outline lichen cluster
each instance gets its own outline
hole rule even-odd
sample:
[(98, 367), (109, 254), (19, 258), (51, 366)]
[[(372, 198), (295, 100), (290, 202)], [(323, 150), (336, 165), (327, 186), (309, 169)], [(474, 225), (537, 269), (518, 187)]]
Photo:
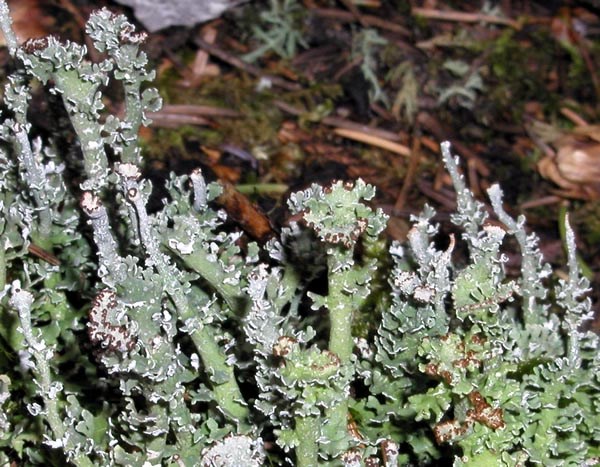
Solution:
[[(226, 227), (227, 214), (212, 203), (222, 190), (218, 183), (207, 183), (199, 170), (166, 181), (167, 197), (159, 210), (147, 209), (153, 185), (142, 177), (138, 130), (161, 102), (155, 90), (141, 86), (154, 77), (139, 46), (144, 40), (123, 17), (101, 10), (91, 16), (86, 31), (105, 58), (97, 64), (87, 60), (85, 47), (52, 38), (16, 45), (6, 4), (0, 0), (0, 22), (16, 67), (5, 88), (0, 151), (0, 314), (0, 463), (29, 465), (228, 466), (293, 465), (437, 465), (444, 460), (459, 465), (594, 465), (600, 454), (600, 361), (597, 336), (585, 329), (591, 314), (587, 280), (581, 276), (575, 254), (574, 233), (567, 227), (568, 273), (557, 280), (539, 252), (537, 237), (526, 230), (524, 218), (513, 219), (502, 207), (502, 191), (496, 186), (488, 190), (496, 221), (466, 188), (447, 143), (442, 144), (444, 161), (457, 190), (457, 209), (452, 219), (462, 234), (448, 238), (441, 249), (431, 207), (415, 218), (406, 246), (394, 243), (384, 250), (386, 260), (366, 252), (379, 250), (387, 216), (369, 206), (375, 189), (361, 181), (312, 187), (289, 196), (291, 220), (278, 236), (263, 244), (242, 241), (243, 233)], [(37, 82), (62, 98), (79, 142), (80, 160), (58, 152), (52, 142), (33, 138), (27, 118), (28, 102)], [(125, 116), (106, 115), (101, 92), (111, 79), (124, 86)], [(522, 251), (521, 275), (506, 276), (504, 246), (507, 236), (513, 236)], [(467, 245), (468, 261), (457, 260), (452, 253), (459, 243)], [(373, 324), (357, 335), (357, 320), (368, 314)], [(375, 283), (385, 264), (393, 264), (384, 285)], [(75, 187), (67, 175), (75, 172), (82, 181)], [(374, 289), (382, 303), (373, 302)]]

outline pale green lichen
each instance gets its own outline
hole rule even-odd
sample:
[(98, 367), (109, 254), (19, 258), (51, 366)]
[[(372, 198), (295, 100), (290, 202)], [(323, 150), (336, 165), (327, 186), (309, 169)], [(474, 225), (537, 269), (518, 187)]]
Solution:
[[(148, 123), (145, 114), (160, 102), (154, 90), (140, 92), (141, 83), (153, 79), (139, 46), (143, 39), (124, 18), (102, 10), (92, 15), (87, 30), (106, 58), (96, 65), (87, 60), (84, 47), (48, 38), (21, 47), (7, 39), (18, 69), (8, 81), (5, 102), (13, 115), (1, 122), (0, 234), (0, 350), (6, 358), (0, 361), (0, 463), (19, 464), (239, 466), (254, 465), (436, 465), (449, 456), (456, 465), (592, 465), (600, 454), (600, 361), (597, 335), (585, 328), (592, 316), (588, 281), (582, 277), (576, 260), (574, 232), (567, 225), (568, 274), (557, 281), (541, 256), (537, 237), (526, 230), (524, 218), (513, 219), (503, 207), (500, 187), (488, 190), (493, 210), (503, 227), (489, 222), (490, 215), (467, 188), (446, 142), (441, 148), (458, 197), (452, 220), (463, 233), (442, 239), (429, 206), (415, 219), (406, 244), (382, 248), (379, 239), (388, 217), (369, 206), (376, 190), (362, 181), (311, 187), (291, 195), (288, 204), (294, 220), (265, 245), (240, 241), (244, 233), (226, 228), (227, 214), (212, 203), (223, 190), (217, 183), (206, 183), (201, 172), (168, 178), (163, 208), (151, 211), (147, 207), (153, 186), (141, 176), (138, 126)], [(81, 143), (82, 167), (53, 150), (51, 142), (31, 141), (27, 113), (30, 80), (37, 78), (62, 97)], [(110, 77), (125, 86), (128, 110), (122, 120), (105, 114), (100, 90)], [(511, 235), (522, 250), (521, 275), (506, 276), (504, 246)], [(68, 169), (82, 175), (84, 192), (79, 203), (65, 175)], [(7, 5), (0, 0), (0, 26), (11, 36)], [(356, 334), (356, 321), (367, 315), (373, 325)], [(457, 262), (454, 253), (461, 242), (469, 256)], [(105, 156), (108, 147), (121, 160), (112, 167)], [(45, 261), (27, 254), (31, 248), (44, 253)]]

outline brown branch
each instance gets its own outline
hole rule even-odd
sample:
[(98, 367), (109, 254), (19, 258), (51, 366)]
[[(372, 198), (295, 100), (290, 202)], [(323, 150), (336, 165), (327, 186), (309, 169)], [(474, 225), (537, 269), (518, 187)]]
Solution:
[[(338, 117), (325, 117), (319, 121), (319, 123), (330, 126), (342, 128), (358, 132), (366, 133), (381, 139), (399, 142), (401, 139), (398, 134), (385, 130), (368, 126)], [(281, 110), (295, 116), (301, 116), (306, 113), (306, 110), (297, 108), (289, 104), (282, 101), (274, 101), (273, 104)]]
[(334, 133), (345, 138), (364, 143), (373, 146), (381, 148), (406, 157), (410, 157), (411, 153), (410, 149), (406, 146), (373, 135), (368, 131), (360, 131), (338, 128), (334, 129)]
[(588, 122), (579, 115), (572, 110), (566, 107), (561, 107), (560, 112), (564, 117), (568, 119), (574, 124), (578, 126), (588, 126), (589, 124)]
[(210, 126), (210, 121), (202, 117), (192, 115), (176, 114), (164, 113), (159, 111), (148, 115), (148, 116), (152, 121), (152, 128), (179, 128), (184, 125)]
[(519, 207), (520, 210), (524, 210), (528, 209), (557, 204), (563, 202), (564, 198), (554, 195), (549, 195), (543, 197), (527, 201), (520, 204)]
[(286, 80), (279, 77), (266, 74), (260, 68), (245, 62), (241, 59), (206, 41), (198, 37), (193, 41), (197, 46), (214, 56), (236, 68), (238, 68), (254, 76), (261, 78), (270, 80), (273, 85), (292, 91), (297, 91), (301, 89), (300, 85)]
[(414, 182), (417, 169), (419, 165), (420, 159), (421, 140), (418, 136), (414, 135), (409, 162), (402, 186), (399, 194), (394, 205), (394, 211), (401, 211), (404, 207), (410, 190)]
[(417, 116), (416, 121), (426, 130), (435, 136), (440, 141), (450, 140), (452, 144), (453, 150), (468, 160), (472, 160), (479, 174), (483, 177), (488, 177), (490, 174), (490, 170), (476, 153), (470, 149), (467, 145), (453, 138), (452, 133), (449, 129), (441, 125), (439, 121), (431, 114), (423, 112), (419, 112)]
[(175, 128), (185, 124), (206, 126), (211, 123), (206, 117), (214, 117), (237, 118), (244, 116), (236, 111), (229, 109), (209, 106), (195, 105), (165, 105), (162, 109), (156, 112), (151, 112), (146, 115), (153, 121), (152, 126), (157, 127)]
[[(367, 25), (399, 34), (405, 36), (411, 36), (412, 34), (408, 29), (393, 22), (384, 20), (378, 17), (370, 15), (361, 15), (362, 21)], [(337, 20), (343, 22), (352, 22), (356, 20), (352, 13), (336, 9), (318, 8), (309, 10), (311, 13), (319, 17)]]
[(61, 264), (61, 261), (55, 256), (49, 252), (36, 245), (32, 243), (28, 245), (28, 252), (33, 255), (43, 260), (52, 265), (57, 266)]
[(162, 112), (170, 114), (187, 115), (191, 115), (205, 117), (219, 117), (238, 118), (243, 116), (240, 112), (227, 108), (199, 105), (178, 105), (170, 104), (164, 106), (158, 113)]
[(504, 25), (516, 29), (521, 29), (521, 23), (512, 19), (478, 13), (471, 13), (456, 11), (440, 10), (424, 8), (420, 8), (414, 7), (411, 11), (413, 15), (435, 20), (469, 23), (486, 23)]
[(354, 18), (354, 19), (360, 23), (362, 27), (368, 27), (368, 25), (364, 20), (357, 6), (350, 0), (340, 0), (341, 3), (347, 8)]

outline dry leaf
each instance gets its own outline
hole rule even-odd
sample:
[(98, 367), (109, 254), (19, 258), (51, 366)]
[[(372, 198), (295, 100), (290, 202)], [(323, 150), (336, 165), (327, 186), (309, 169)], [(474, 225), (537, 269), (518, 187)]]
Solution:
[(266, 241), (273, 233), (270, 223), (266, 215), (257, 207), (244, 195), (237, 191), (233, 185), (223, 181), (219, 181), (223, 188), (223, 193), (218, 197), (217, 201), (225, 210), (230, 217), (241, 226), (244, 231), (253, 238), (260, 241)]
[(600, 143), (592, 139), (583, 140), (572, 135), (568, 135), (554, 142), (555, 153), (544, 158), (538, 163), (538, 168), (542, 176), (552, 181), (562, 188), (561, 194), (568, 197), (583, 199), (600, 199)]
[(561, 188), (557, 194), (564, 197), (583, 199), (600, 199), (600, 125), (579, 125), (570, 131), (566, 131), (540, 121), (533, 121), (527, 128), (531, 138), (545, 155), (538, 163), (538, 169), (541, 175), (555, 183)]

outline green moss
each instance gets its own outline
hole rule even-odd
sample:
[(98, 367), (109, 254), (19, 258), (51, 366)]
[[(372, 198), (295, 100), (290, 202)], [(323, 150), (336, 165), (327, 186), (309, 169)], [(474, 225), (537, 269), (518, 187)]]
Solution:
[(547, 110), (552, 112), (558, 108), (558, 97), (548, 90), (547, 79), (556, 64), (556, 42), (544, 32), (535, 32), (531, 36), (521, 37), (515, 30), (508, 29), (487, 46), (492, 50), (488, 59), (490, 70), (489, 79), (493, 81), (493, 85), (489, 86), (490, 91), (489, 98), (492, 103), (503, 109), (508, 109), (514, 119), (522, 118), (524, 104), (532, 100), (541, 102)]

